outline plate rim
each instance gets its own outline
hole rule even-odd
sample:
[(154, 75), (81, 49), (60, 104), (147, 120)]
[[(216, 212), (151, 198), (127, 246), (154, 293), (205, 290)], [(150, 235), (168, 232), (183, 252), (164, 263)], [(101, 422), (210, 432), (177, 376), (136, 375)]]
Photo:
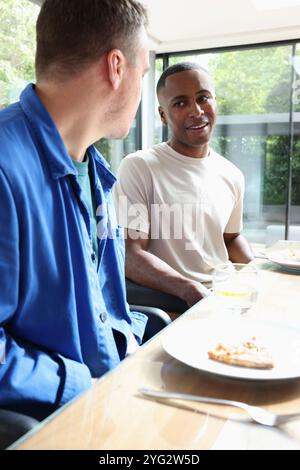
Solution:
[[(165, 352), (166, 352), (172, 357), (185, 365), (206, 374), (214, 376), (223, 377), (227, 379), (266, 382), (274, 381), (279, 382), (285, 382), (291, 380), (296, 380), (300, 378), (300, 366), (299, 368), (299, 372), (291, 375), (274, 377), (275, 376), (259, 376), (255, 377), (251, 376), (243, 375), (243, 370), (246, 375), (248, 370), (255, 370), (251, 368), (245, 368), (223, 363), (218, 363), (224, 366), (228, 366), (233, 373), (227, 373), (217, 370), (213, 371), (206, 368), (198, 367), (187, 362), (183, 359), (176, 356), (170, 352), (166, 346), (166, 342), (171, 340), (169, 335), (165, 335), (162, 339), (162, 346)], [(256, 324), (269, 327), (275, 327), (281, 330), (283, 328), (291, 331), (294, 333), (298, 332), (300, 340), (300, 326), (288, 324), (278, 321), (273, 322), (266, 320), (262, 320), (242, 319), (243, 325), (247, 322), (251, 324)], [(208, 317), (203, 319), (193, 319), (189, 325), (190, 327), (194, 321), (199, 321), (208, 323), (212, 323), (213, 319)], [(180, 325), (176, 324), (174, 326), (174, 331), (180, 330)], [(225, 321), (224, 319), (220, 320), (227, 324), (232, 320)], [(241, 371), (237, 375), (233, 371)], [(218, 318), (218, 326), (221, 324)], [(257, 371), (262, 371), (262, 369), (255, 369)]]
[(291, 268), (289, 269), (299, 270), (300, 272), (300, 261), (298, 261), (290, 263), (290, 262), (275, 258), (272, 256), (275, 252), (273, 253), (269, 253), (267, 256), (268, 260), (281, 266)]

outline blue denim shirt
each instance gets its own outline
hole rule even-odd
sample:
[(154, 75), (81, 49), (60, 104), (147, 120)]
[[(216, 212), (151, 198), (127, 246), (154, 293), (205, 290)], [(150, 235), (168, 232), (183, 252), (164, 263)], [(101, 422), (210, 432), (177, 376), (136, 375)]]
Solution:
[[(121, 229), (117, 225), (111, 198), (111, 189), (115, 180), (105, 161), (92, 145), (88, 150), (92, 171), (91, 179), (97, 205), (97, 219), (99, 260), (97, 266), (92, 247), (88, 211), (81, 197), (81, 190), (76, 178), (76, 170), (52, 119), (36, 94), (33, 85), (29, 85), (23, 92), (18, 103), (12, 105), (0, 113), (0, 352), (0, 406), (19, 411), (41, 418), (91, 385), (91, 377), (98, 377), (118, 364), (124, 355), (129, 337), (132, 331), (140, 343), (146, 323), (145, 316), (137, 312), (130, 312), (126, 300), (124, 269), (124, 242)], [(115, 336), (123, 345), (117, 350)]]

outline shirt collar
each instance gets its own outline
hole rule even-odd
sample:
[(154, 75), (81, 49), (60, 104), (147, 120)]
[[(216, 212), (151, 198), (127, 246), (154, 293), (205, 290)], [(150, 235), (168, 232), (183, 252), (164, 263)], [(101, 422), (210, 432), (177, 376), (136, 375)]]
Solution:
[[(109, 164), (106, 161), (94, 146), (90, 146), (87, 151), (90, 159), (91, 168), (92, 174), (96, 174), (101, 178), (101, 182), (104, 192), (109, 192), (116, 181), (116, 178), (109, 168)], [(96, 177), (94, 183), (97, 189), (99, 189), (99, 185)]]
[(36, 93), (34, 85), (30, 83), (23, 91), (20, 97), (20, 104), (23, 111), (31, 124), (39, 143), (44, 157), (48, 164), (51, 174), (55, 180), (68, 174), (76, 175), (76, 171), (62, 139), (52, 118)]

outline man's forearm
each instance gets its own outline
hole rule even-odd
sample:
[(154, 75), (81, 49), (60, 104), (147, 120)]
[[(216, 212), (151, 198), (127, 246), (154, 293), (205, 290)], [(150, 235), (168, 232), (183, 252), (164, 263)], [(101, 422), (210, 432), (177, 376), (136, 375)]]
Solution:
[(237, 237), (227, 243), (226, 244), (227, 249), (230, 261), (238, 263), (248, 263), (253, 260), (253, 253), (248, 242), (242, 235), (238, 235)]
[(146, 287), (152, 288), (175, 296), (180, 298), (187, 303), (188, 306), (191, 306), (209, 294), (209, 290), (199, 282), (188, 279), (183, 276), (163, 261), (154, 255), (144, 250), (132, 250), (126, 254), (126, 276), (135, 282)]
[(183, 294), (184, 286), (187, 280), (179, 273), (158, 257), (144, 250), (132, 250), (132, 252), (126, 254), (126, 277), (137, 283), (147, 287), (155, 289), (183, 298)]

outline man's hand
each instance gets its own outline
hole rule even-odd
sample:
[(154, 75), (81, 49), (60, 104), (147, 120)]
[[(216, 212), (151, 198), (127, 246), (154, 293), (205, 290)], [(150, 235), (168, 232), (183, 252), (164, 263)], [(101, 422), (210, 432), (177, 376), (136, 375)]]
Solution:
[(191, 281), (189, 280), (184, 284), (183, 289), (181, 294), (181, 298), (187, 303), (189, 307), (193, 306), (196, 303), (203, 298), (211, 294), (210, 290), (200, 283), (195, 281)]

